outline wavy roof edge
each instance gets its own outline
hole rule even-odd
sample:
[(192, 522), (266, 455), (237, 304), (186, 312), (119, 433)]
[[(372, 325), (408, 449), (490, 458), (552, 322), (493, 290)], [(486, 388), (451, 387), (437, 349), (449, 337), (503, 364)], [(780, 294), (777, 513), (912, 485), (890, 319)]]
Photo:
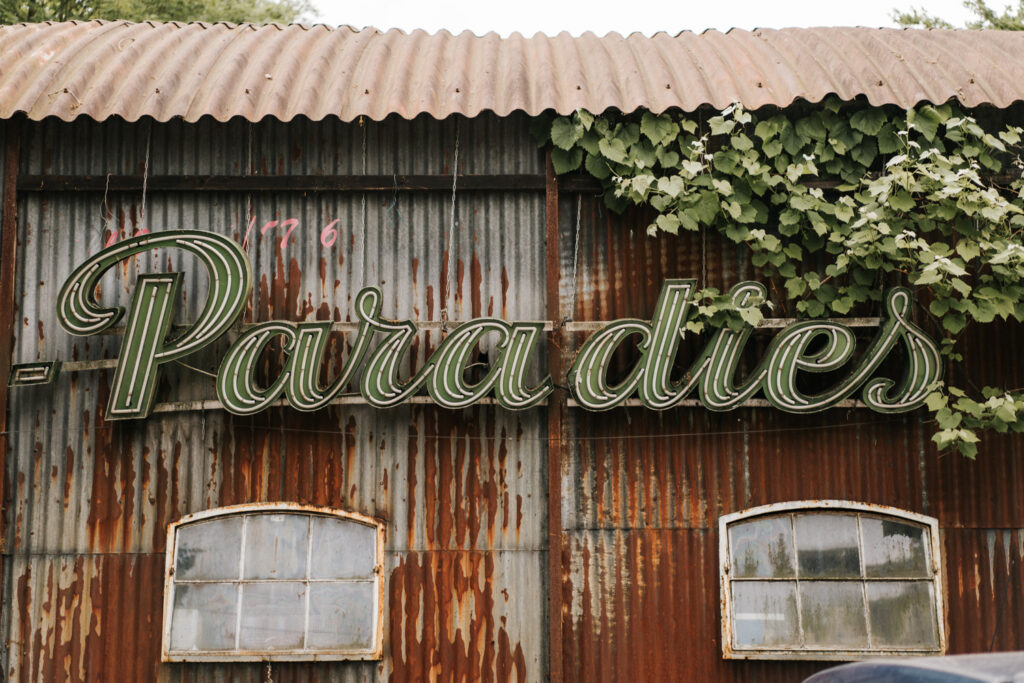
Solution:
[(390, 30), (319, 24), (253, 24), (101, 21), (0, 25), (0, 119), (23, 113), (34, 121), (53, 116), (67, 121), (78, 117), (196, 121), (207, 116), (223, 121), (240, 116), (252, 122), (272, 117), (286, 122), (301, 115), (312, 120), (431, 116), (526, 113), (618, 110), (622, 111), (721, 108), (738, 101), (749, 108), (819, 102), (828, 96), (904, 107), (955, 100), (968, 107), (989, 105), (1002, 109), (1024, 99), (1024, 32), (844, 27), (765, 29), (644, 34), (604, 34), (510, 35)]
[[(470, 28), (455, 32), (443, 27), (433, 32), (419, 28), (408, 30), (398, 27), (384, 29), (374, 26), (359, 27), (349, 24), (334, 25), (321, 22), (295, 22), (291, 23), (273, 22), (266, 23), (217, 21), (213, 22), (195, 21), (171, 21), (163, 22), (151, 20), (141, 21), (95, 19), (85, 20), (80, 19), (63, 22), (48, 21), (42, 22), (23, 22), (12, 24), (0, 24), (0, 28), (11, 27), (29, 27), (41, 25), (55, 26), (62, 24), (85, 25), (91, 24), (106, 25), (148, 25), (154, 27), (162, 25), (171, 25), (181, 28), (192, 26), (209, 28), (221, 25), (231, 29), (240, 28), (258, 29), (272, 27), (281, 30), (295, 26), (304, 30), (323, 29), (329, 31), (347, 31), (353, 33), (368, 31), (379, 33), (396, 33), (408, 36), (419, 34), (430, 36), (447, 35), (453, 37), (466, 35), (476, 38), (495, 36), (502, 39), (501, 34), (493, 30), (478, 33)], [(636, 36), (651, 38), (662, 35), (673, 38), (688, 34), (696, 36), (712, 33), (727, 35), (734, 31), (756, 32), (770, 30), (862, 29), (867, 30), (927, 31), (979, 32), (974, 29), (952, 28), (920, 28), (865, 26), (821, 26), (812, 27), (756, 27), (749, 29), (737, 27), (721, 30), (712, 27), (700, 30), (682, 29), (674, 33), (667, 30), (659, 30), (649, 35), (641, 31), (633, 31), (626, 34), (613, 30), (601, 34), (589, 29), (578, 34), (563, 29), (555, 34), (549, 34), (542, 31), (527, 34), (517, 30), (510, 33), (507, 37), (531, 38), (536, 37), (551, 38), (566, 35), (574, 39), (587, 35), (603, 38), (609, 37), (628, 38)], [(1003, 32), (1012, 33), (1012, 31), (985, 30), (985, 32)]]

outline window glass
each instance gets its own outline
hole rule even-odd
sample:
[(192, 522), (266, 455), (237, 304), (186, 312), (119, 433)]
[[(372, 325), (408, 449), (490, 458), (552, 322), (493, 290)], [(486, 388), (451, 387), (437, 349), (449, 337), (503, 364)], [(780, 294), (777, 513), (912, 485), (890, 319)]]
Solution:
[(785, 511), (772, 512), (772, 506), (727, 516), (722, 521), (724, 549), (722, 583), (727, 614), (723, 622), (723, 640), (727, 658), (733, 651), (745, 657), (803, 657), (843, 659), (853, 654), (937, 654), (943, 650), (939, 594), (941, 579), (933, 567), (935, 520), (920, 522), (896, 510), (890, 515), (855, 503), (817, 502), (804, 504), (785, 504)]
[(348, 523), (334, 518), (318, 517), (313, 520), (312, 532), (314, 553), (312, 555), (311, 577), (315, 579), (342, 579), (369, 578), (373, 575), (376, 562), (376, 529), (368, 526)]
[(300, 579), (305, 577), (306, 571), (309, 517), (304, 515), (285, 514), (248, 515), (245, 539), (245, 556), (243, 577), (247, 579)]
[(186, 526), (179, 530), (175, 563), (176, 571), (175, 576), (179, 579), (233, 579), (239, 577), (240, 547), (238, 543), (222, 543), (222, 539), (236, 539), (241, 537), (241, 530), (243, 521), (240, 516), (224, 519), (207, 521)]
[(808, 581), (800, 584), (801, 615), (805, 637), (804, 645), (810, 647), (823, 647), (839, 649), (864, 648), (868, 645), (863, 588), (859, 582)]
[(732, 571), (734, 576), (751, 578), (762, 577), (787, 578), (795, 576), (792, 542), (792, 525), (789, 517), (777, 517), (753, 521), (749, 523), (732, 527), (729, 531), (732, 554)]
[(230, 584), (210, 583), (206, 584), (183, 584), (176, 589), (171, 628), (171, 647), (175, 650), (193, 651), (202, 650), (229, 650), (234, 648), (237, 610), (237, 586)]
[(226, 660), (254, 657), (276, 659), (326, 659), (379, 657), (381, 633), (380, 605), (381, 569), (378, 564), (380, 536), (378, 525), (345, 516), (277, 508), (234, 511), (172, 526), (168, 547), (174, 555), (167, 582), (164, 652), (168, 660)]
[(795, 516), (794, 521), (797, 543), (799, 572), (801, 577), (826, 578), (850, 578), (860, 576), (860, 560), (858, 546), (857, 517), (834, 514), (807, 514)]
[(244, 650), (262, 650), (298, 649), (303, 646), (305, 623), (306, 587), (303, 582), (279, 582), (249, 583), (244, 585), (242, 594), (240, 648)]
[(733, 595), (736, 642), (742, 646), (798, 646), (800, 641), (797, 620), (795, 583), (787, 582), (751, 582), (736, 583)]
[(311, 592), (309, 622), (309, 646), (315, 648), (368, 649), (372, 644), (375, 603), (375, 586), (373, 582), (311, 583)]
[(888, 646), (933, 649), (939, 645), (934, 616), (929, 608), (934, 601), (933, 594), (934, 587), (930, 582), (871, 582), (867, 584), (867, 590), (872, 636), (880, 643)]
[(927, 578), (929, 574), (924, 529), (900, 522), (867, 517), (862, 519), (862, 526), (864, 542), (865, 568), (867, 576), (878, 577), (912, 577)]

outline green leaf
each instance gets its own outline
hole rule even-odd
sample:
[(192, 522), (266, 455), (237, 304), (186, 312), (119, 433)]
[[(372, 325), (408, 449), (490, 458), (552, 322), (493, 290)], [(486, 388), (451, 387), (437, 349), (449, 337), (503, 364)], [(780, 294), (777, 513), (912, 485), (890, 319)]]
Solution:
[(746, 307), (738, 309), (738, 314), (746, 324), (752, 327), (756, 327), (763, 319), (763, 315), (759, 309), (755, 307)]
[(832, 301), (831, 307), (833, 311), (842, 315), (847, 315), (852, 308), (854, 303), (852, 299), (848, 297), (842, 297)]
[(933, 142), (937, 133), (938, 126), (941, 122), (940, 117), (934, 107), (930, 105), (926, 105), (917, 110), (909, 110), (907, 113), (907, 120), (916, 130), (922, 134), (927, 141)]
[(711, 224), (720, 212), (720, 202), (716, 193), (709, 191), (705, 191), (700, 194), (700, 198), (692, 208), (692, 212), (697, 220), (705, 224)]
[(554, 146), (564, 150), (570, 150), (582, 136), (584, 132), (582, 126), (575, 124), (569, 117), (559, 117), (553, 121), (551, 129), (551, 139)]
[(680, 220), (675, 214), (662, 214), (657, 217), (656, 222), (657, 226), (661, 229), (672, 234), (677, 234), (680, 226)]
[(804, 294), (807, 288), (807, 284), (803, 278), (796, 277), (798, 278), (790, 278), (785, 281), (785, 288), (788, 296), (794, 299)]
[(644, 112), (641, 121), (640, 127), (641, 133), (645, 136), (653, 143), (657, 145), (667, 145), (674, 139), (679, 132), (679, 126), (674, 122), (670, 116), (664, 114), (659, 116), (655, 116), (649, 112)]
[(719, 135), (731, 133), (735, 127), (736, 123), (735, 121), (726, 119), (722, 116), (717, 116), (709, 118), (708, 122), (712, 135)]
[(1006, 144), (1016, 145), (1021, 141), (1020, 130), (1014, 127), (1008, 127), (998, 133), (1000, 139), (1002, 139)]
[(755, 135), (764, 141), (768, 141), (777, 136), (781, 130), (781, 121), (784, 120), (782, 116), (777, 115), (769, 119), (763, 120), (757, 123), (755, 127)]
[(980, 249), (977, 243), (970, 240), (965, 239), (960, 241), (956, 244), (955, 250), (965, 262), (969, 262), (976, 258), (980, 255)]
[(796, 126), (796, 133), (802, 137), (819, 140), (825, 140), (827, 133), (821, 117), (820, 113), (816, 112), (797, 121)]
[(551, 151), (551, 158), (553, 167), (556, 174), (562, 174), (574, 171), (579, 168), (582, 162), (584, 153), (582, 149), (576, 147), (570, 151), (555, 147)]
[(726, 225), (725, 232), (726, 236), (734, 242), (738, 243), (743, 242), (750, 236), (750, 231), (746, 226), (736, 223)]
[(874, 140), (870, 138), (866, 138), (859, 144), (850, 150), (850, 156), (864, 167), (870, 167), (872, 163), (877, 155), (877, 146)]
[(599, 156), (592, 154), (588, 154), (584, 163), (586, 170), (593, 176), (601, 180), (608, 179), (611, 175), (611, 171), (607, 163)]
[(888, 205), (897, 211), (906, 212), (912, 210), (915, 206), (915, 202), (912, 196), (905, 190), (901, 190), (889, 197)]
[(810, 299), (810, 300), (798, 302), (804, 305), (803, 309), (810, 317), (814, 318), (821, 317), (825, 312), (824, 304), (815, 299)]
[(946, 314), (942, 319), (943, 328), (952, 334), (957, 334), (962, 331), (966, 324), (966, 319), (963, 314), (950, 312)]
[(938, 317), (944, 316), (949, 309), (951, 303), (946, 299), (935, 299), (929, 305), (929, 309), (932, 314)]
[(850, 118), (849, 122), (851, 127), (865, 134), (872, 136), (876, 135), (881, 129), (886, 120), (886, 116), (884, 112), (881, 108), (870, 108), (857, 111)]
[(625, 144), (621, 139), (615, 138), (611, 139), (605, 138), (600, 140), (599, 145), (600, 153), (605, 157), (616, 163), (625, 164), (628, 160), (628, 152)]
[(665, 193), (673, 198), (678, 197), (681, 192), (685, 189), (685, 182), (681, 176), (675, 175), (676, 176), (665, 177), (658, 179), (657, 184), (658, 190)]
[(731, 141), (733, 148), (740, 151), (746, 151), (753, 148), (753, 142), (749, 137), (742, 133), (737, 134), (732, 136)]

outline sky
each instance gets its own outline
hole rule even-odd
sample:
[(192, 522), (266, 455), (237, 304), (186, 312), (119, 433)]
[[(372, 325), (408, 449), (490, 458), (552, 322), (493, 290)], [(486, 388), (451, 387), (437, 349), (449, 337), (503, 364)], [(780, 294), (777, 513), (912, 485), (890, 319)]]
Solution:
[[(723, 31), (733, 27), (746, 29), (821, 26), (894, 26), (890, 14), (894, 8), (907, 9), (912, 6), (926, 6), (930, 13), (962, 26), (969, 16), (960, 0), (822, 0), (814, 1), (763, 0), (646, 0), (642, 3), (625, 0), (415, 0), (312, 0), (320, 15), (314, 21), (331, 25), (372, 26), (380, 29), (397, 28), (408, 31), (420, 28), (433, 33), (445, 28), (453, 33), (470, 30), (479, 35), (493, 30), (504, 36), (516, 31), (528, 36), (540, 31), (551, 36), (565, 30), (575, 36), (589, 30), (601, 35), (613, 31), (624, 34), (639, 32), (649, 35), (659, 31), (675, 34), (683, 30), (700, 31), (711, 28)], [(997, 0), (990, 5), (1001, 7), (1004, 3)]]

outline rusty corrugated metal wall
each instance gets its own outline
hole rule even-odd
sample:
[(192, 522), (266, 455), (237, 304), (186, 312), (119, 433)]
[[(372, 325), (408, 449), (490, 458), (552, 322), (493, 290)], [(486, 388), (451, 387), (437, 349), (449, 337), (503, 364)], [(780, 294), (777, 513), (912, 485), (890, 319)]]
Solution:
[[(104, 422), (109, 372), (63, 374), (57, 385), (13, 394), (9, 504), (4, 598), (7, 618), (5, 670), (12, 680), (264, 680), (262, 665), (158, 665), (166, 524), (187, 513), (240, 502), (287, 500), (349, 509), (387, 519), (386, 645), (384, 662), (273, 665), (273, 680), (477, 679), (483, 671), (533, 681), (546, 673), (544, 563), (546, 467), (543, 412), (510, 413), (487, 405), (458, 413), (413, 405), (383, 412), (345, 405), (307, 416), (276, 409), (254, 418), (235, 418), (221, 411), (162, 414), (144, 422)], [(318, 194), (152, 193), (131, 193), (27, 193), (20, 202), (15, 360), (113, 358), (118, 338), (72, 338), (54, 321), (55, 292), (82, 256), (100, 249), (112, 230), (125, 237), (141, 229), (204, 228), (243, 238), (250, 214), (260, 221), (296, 216), (301, 223), (283, 249), (279, 230), (249, 237), (256, 283), (248, 319), (351, 319), (351, 302), (360, 287), (379, 284), (385, 293), (384, 315), (437, 320), (448, 281), (444, 247), (450, 230), (451, 193)], [(543, 153), (527, 138), (523, 117), (470, 121), (392, 121), (380, 124), (203, 124), (44, 123), (27, 126), (21, 169), (29, 174), (196, 174), (449, 173), (458, 135), (460, 167), (466, 173), (543, 171)], [(452, 285), (447, 297), (452, 320), (490, 314), (516, 319), (542, 319), (545, 293), (543, 193), (470, 192), (456, 195)], [(168, 397), (212, 398), (212, 381), (183, 367), (168, 371)], [(136, 266), (104, 280), (104, 300), (128, 297)], [(202, 291), (202, 277), (188, 262), (139, 264), (186, 270), (186, 291)], [(341, 218), (334, 248), (322, 247), (319, 230), (332, 218)], [(414, 356), (421, 362), (438, 337), (425, 334)], [(186, 362), (211, 371), (214, 359), (199, 355)], [(199, 310), (193, 295), (187, 298), (185, 318)]]
[[(163, 413), (141, 422), (104, 421), (109, 372), (65, 374), (55, 386), (17, 389), (10, 398), (3, 565), (3, 668), (10, 680), (264, 680), (259, 664), (159, 664), (165, 525), (185, 514), (233, 503), (286, 500), (348, 508), (387, 520), (386, 648), (382, 662), (274, 664), (273, 681), (338, 680), (794, 680), (824, 665), (787, 662), (728, 662), (721, 659), (716, 522), (722, 514), (764, 503), (810, 498), (847, 498), (935, 515), (943, 529), (950, 651), (1024, 648), (1024, 518), (1020, 437), (990, 437), (978, 462), (935, 454), (921, 414), (891, 417), (853, 410), (799, 418), (756, 407), (718, 415), (690, 407), (659, 414), (629, 407), (596, 415), (568, 408), (556, 469), (549, 471), (549, 409), (510, 413), (488, 405), (454, 412), (416, 404), (386, 411), (343, 405), (312, 415), (277, 408), (254, 418), (232, 417), (222, 411)], [(54, 322), (53, 297), (73, 267), (111, 237), (135, 235), (139, 229), (210, 228), (243, 240), (250, 218), (258, 219), (248, 247), (257, 281), (246, 320), (350, 319), (351, 300), (362, 285), (381, 285), (388, 317), (438, 320), (444, 301), (453, 320), (491, 314), (511, 319), (597, 320), (650, 316), (664, 277), (696, 277), (718, 288), (758, 276), (741, 251), (701, 235), (649, 238), (643, 215), (610, 216), (594, 196), (564, 193), (558, 210), (558, 311), (546, 307), (547, 214), (542, 191), (461, 191), (456, 187), (454, 253), (448, 268), (451, 193), (445, 192), (149, 192), (30, 192), (19, 196), (14, 360), (112, 358), (120, 344), (116, 337), (72, 339)], [(544, 174), (543, 155), (528, 135), (525, 115), (471, 119), (358, 122), (140, 122), (26, 123), (19, 171), (25, 175), (395, 175), (449, 174), (456, 158), (462, 174)], [(1005, 325), (986, 338), (967, 337), (967, 371), (978, 382), (1023, 378), (1021, 328)], [(124, 303), (138, 270), (184, 269), (187, 292), (204, 285), (187, 259), (156, 262), (144, 258), (104, 282), (104, 300)], [(213, 383), (185, 367), (168, 368), (159, 400), (210, 398)], [(264, 221), (295, 216), (301, 223), (282, 249), (280, 230), (257, 235)], [(413, 360), (422, 361), (438, 341), (436, 330), (422, 335)], [(320, 228), (340, 217), (334, 248), (321, 246)], [(213, 352), (185, 361), (208, 372), (216, 366)], [(582, 335), (565, 332), (567, 359)], [(181, 320), (194, 316), (199, 302), (189, 296)], [(329, 351), (336, 364), (343, 344)], [(561, 618), (549, 623), (551, 603)]]
[[(721, 414), (688, 407), (657, 413), (640, 408), (623, 408), (599, 415), (571, 409), (562, 473), (562, 522), (565, 536), (561, 582), (565, 603), (562, 635), (564, 681), (675, 680), (792, 681), (830, 665), (826, 663), (728, 661), (721, 658), (718, 551), (718, 518), (724, 514), (767, 503), (828, 498), (889, 505), (937, 517), (941, 528), (947, 589), (949, 652), (1024, 649), (1024, 623), (1020, 618), (1024, 589), (1024, 440), (1019, 436), (987, 436), (978, 461), (935, 452), (925, 412), (890, 417), (863, 410), (836, 410), (800, 417), (769, 409), (747, 408)], [(563, 315), (579, 320), (651, 317), (663, 278), (692, 276), (720, 290), (758, 275), (741, 249), (698, 234), (646, 236), (647, 215), (611, 216), (594, 198), (583, 199), (577, 231), (577, 201), (566, 197), (560, 206)], [(965, 339), (966, 367), (953, 369), (952, 380), (963, 383), (965, 375), (978, 384), (1024, 385), (1019, 349), (1024, 348), (1024, 332), (1019, 325), (1002, 325)]]

